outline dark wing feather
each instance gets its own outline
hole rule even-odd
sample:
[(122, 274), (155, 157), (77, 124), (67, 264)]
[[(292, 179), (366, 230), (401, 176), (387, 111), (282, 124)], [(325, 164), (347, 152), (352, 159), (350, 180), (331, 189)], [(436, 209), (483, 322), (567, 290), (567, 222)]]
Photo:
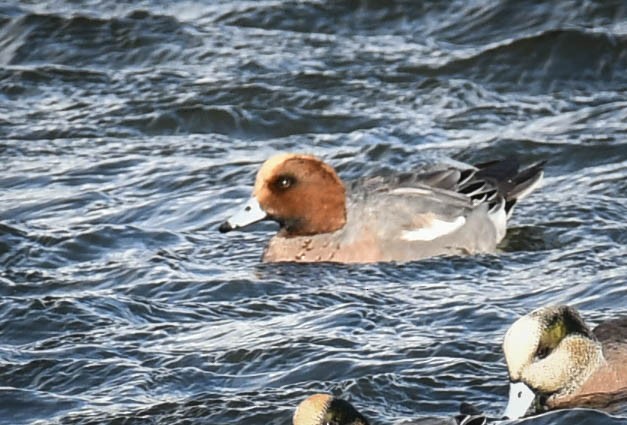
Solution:
[(475, 205), (488, 202), (490, 211), (494, 211), (504, 207), (509, 216), (516, 201), (534, 187), (542, 177), (545, 161), (541, 161), (521, 171), (519, 163), (516, 159), (503, 159), (477, 164), (472, 168), (462, 169), (451, 167), (440, 169), (434, 169), (413, 173), (404, 173), (384, 176), (368, 177), (352, 182), (348, 190), (359, 187), (376, 192), (384, 192), (399, 188), (418, 188), (426, 186), (463, 195), (470, 199)]

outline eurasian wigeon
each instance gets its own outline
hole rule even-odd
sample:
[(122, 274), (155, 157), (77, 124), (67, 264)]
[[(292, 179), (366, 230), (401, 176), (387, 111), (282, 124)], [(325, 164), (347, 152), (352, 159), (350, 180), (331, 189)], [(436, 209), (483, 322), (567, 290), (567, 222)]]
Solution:
[[(296, 409), (293, 418), (293, 425), (369, 425), (369, 421), (347, 401), (332, 396), (327, 394), (314, 394), (301, 402)], [(486, 421), (486, 417), (482, 416), (476, 416), (472, 414), (462, 414), (449, 418), (422, 418), (417, 422), (402, 422), (408, 425), (412, 423), (423, 425), (485, 425)]]
[(538, 309), (518, 319), (509, 329), (504, 337), (503, 348), (510, 378), (510, 388), (509, 401), (504, 416), (513, 419), (545, 410), (572, 407), (586, 407), (609, 408), (618, 403), (627, 403), (627, 316), (601, 323), (592, 332), (576, 310), (568, 306), (555, 306)]
[(516, 202), (529, 193), (539, 184), (543, 174), (543, 161), (519, 172), (519, 164), (513, 160), (494, 161), (464, 168), (446, 167), (426, 169), (409, 174), (381, 177), (368, 177), (344, 184), (333, 168), (314, 156), (295, 154), (279, 154), (267, 160), (258, 172), (252, 196), (244, 208), (221, 225), (219, 230), (224, 233), (263, 220), (273, 220), (279, 223), (280, 231), (270, 240), (262, 259), (269, 262), (280, 261), (362, 263), (384, 261), (407, 261), (440, 255), (492, 253), (506, 234), (506, 222)]

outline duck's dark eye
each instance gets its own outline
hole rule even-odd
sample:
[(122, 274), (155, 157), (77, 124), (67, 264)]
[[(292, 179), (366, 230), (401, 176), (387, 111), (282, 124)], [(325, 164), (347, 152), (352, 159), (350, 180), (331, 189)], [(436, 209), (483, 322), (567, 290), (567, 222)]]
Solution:
[(294, 177), (290, 176), (279, 176), (275, 181), (274, 185), (277, 189), (281, 190), (285, 190), (291, 187), (295, 184), (296, 180)]
[(549, 348), (547, 347), (540, 347), (536, 353), (536, 358), (540, 360), (546, 358), (549, 353)]

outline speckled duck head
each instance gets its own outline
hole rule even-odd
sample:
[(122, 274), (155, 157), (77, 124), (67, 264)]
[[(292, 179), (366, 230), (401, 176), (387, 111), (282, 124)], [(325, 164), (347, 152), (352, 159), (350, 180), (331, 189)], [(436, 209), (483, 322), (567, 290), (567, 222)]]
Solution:
[(242, 211), (236, 214), (220, 226), (220, 231), (225, 232), (244, 227), (262, 220), (274, 220), (281, 225), (282, 236), (302, 236), (333, 232), (343, 227), (346, 222), (346, 197), (344, 185), (333, 168), (314, 156), (293, 154), (279, 154), (267, 160), (260, 169), (257, 175), (252, 196)]
[(503, 349), (510, 377), (510, 388), (509, 401), (504, 416), (511, 419), (518, 418), (538, 411), (553, 398), (563, 397), (575, 392), (597, 367), (604, 361), (601, 346), (575, 309), (567, 306), (554, 306), (540, 308), (518, 319), (509, 329), (504, 338)]
[(349, 403), (345, 401), (326, 394), (314, 394), (300, 403), (295, 412), (293, 418), (293, 425), (369, 425), (368, 421)]

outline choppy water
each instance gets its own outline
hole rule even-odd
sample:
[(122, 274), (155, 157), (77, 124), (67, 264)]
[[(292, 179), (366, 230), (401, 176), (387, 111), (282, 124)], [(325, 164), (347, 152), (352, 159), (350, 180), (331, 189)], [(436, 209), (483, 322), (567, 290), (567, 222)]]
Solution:
[[(463, 400), (496, 417), (505, 406), (508, 378), (499, 345), (505, 330), (519, 315), (547, 303), (569, 303), (579, 308), (591, 324), (627, 311), (627, 4), (623, 1), (308, 1), (55, 1), (15, 0), (0, 7), (0, 424), (287, 424), (295, 405), (309, 393), (326, 391), (348, 399), (375, 423), (387, 424), (455, 415)], [(516, 154), (524, 163), (548, 158), (545, 186), (518, 206), (502, 254), (465, 258), (442, 258), (401, 265), (261, 265), (258, 258), (274, 227), (266, 224), (247, 232), (221, 235), (215, 227), (248, 197), (256, 169), (265, 158), (279, 151), (313, 152), (335, 165), (344, 179), (391, 169), (409, 170), (431, 157), (477, 162)], [(610, 415), (574, 409), (532, 419), (529, 424), (626, 423), (627, 410)]]

